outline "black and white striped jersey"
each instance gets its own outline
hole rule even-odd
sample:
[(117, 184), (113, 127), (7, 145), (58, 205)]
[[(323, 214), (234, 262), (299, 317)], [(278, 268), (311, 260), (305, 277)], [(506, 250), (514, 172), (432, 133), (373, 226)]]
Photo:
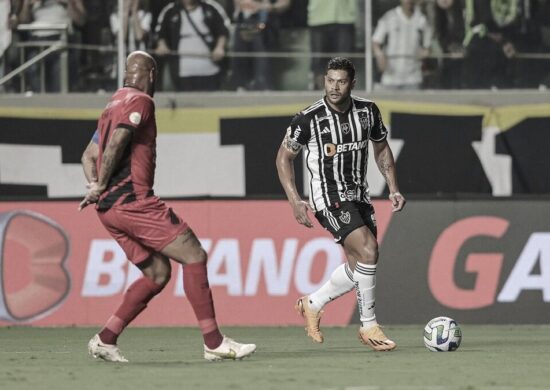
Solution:
[(301, 145), (305, 149), (307, 166), (310, 176), (310, 203), (315, 211), (319, 211), (343, 201), (355, 201), (370, 202), (367, 179), (368, 141), (381, 142), (387, 138), (387, 130), (383, 123), (379, 109), (373, 101), (352, 96), (352, 103), (349, 110), (343, 114), (332, 109), (324, 98), (319, 100), (296, 115), (292, 121), (287, 134), (290, 142)]

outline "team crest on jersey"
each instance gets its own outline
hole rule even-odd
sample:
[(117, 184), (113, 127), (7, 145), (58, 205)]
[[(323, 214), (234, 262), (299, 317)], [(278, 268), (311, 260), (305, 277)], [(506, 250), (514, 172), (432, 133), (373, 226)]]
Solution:
[(348, 224), (350, 223), (351, 219), (351, 215), (349, 211), (345, 211), (340, 214), (339, 218), (343, 223)]
[(365, 116), (361, 116), (360, 118), (360, 122), (363, 130), (366, 130), (367, 128), (367, 117)]
[(342, 123), (341, 126), (342, 130), (344, 134), (348, 134), (350, 131), (350, 127), (349, 123)]
[(141, 114), (137, 112), (133, 112), (129, 115), (129, 119), (132, 124), (137, 125), (141, 122)]

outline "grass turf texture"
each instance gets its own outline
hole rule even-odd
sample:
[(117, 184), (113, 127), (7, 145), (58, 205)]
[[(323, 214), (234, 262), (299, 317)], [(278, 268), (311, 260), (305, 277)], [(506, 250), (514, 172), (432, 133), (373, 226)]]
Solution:
[(385, 331), (399, 346), (394, 352), (378, 353), (360, 344), (356, 335), (356, 327), (336, 328), (324, 328), (325, 343), (320, 345), (312, 343), (302, 328), (224, 328), (224, 332), (237, 340), (256, 343), (258, 347), (256, 354), (244, 361), (212, 363), (202, 359), (202, 345), (199, 330), (194, 328), (129, 328), (118, 342), (124, 355), (130, 360), (130, 364), (113, 364), (92, 359), (87, 353), (87, 342), (98, 328), (40, 328), (20, 327), (0, 328), (0, 390), (31, 389), (79, 390), (104, 388), (109, 389), (279, 389), (334, 389), (361, 390), (396, 389), (550, 389), (550, 326), (485, 326), (461, 325), (463, 333), (462, 345), (457, 352), (443, 353), (430, 352), (424, 347), (422, 339), (423, 325), (407, 326), (386, 326)]

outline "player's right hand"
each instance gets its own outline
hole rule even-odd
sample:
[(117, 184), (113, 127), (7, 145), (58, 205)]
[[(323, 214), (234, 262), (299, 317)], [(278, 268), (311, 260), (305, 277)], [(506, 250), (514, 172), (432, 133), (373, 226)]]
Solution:
[(78, 210), (80, 211), (89, 205), (97, 202), (98, 201), (101, 194), (104, 190), (104, 189), (99, 186), (97, 182), (92, 182), (88, 184), (87, 185), (88, 190), (84, 198), (79, 205)]
[(308, 215), (308, 210), (310, 207), (308, 203), (305, 201), (301, 200), (295, 203), (292, 203), (293, 211), (295, 217), (298, 223), (299, 223), (309, 228), (310, 228), (314, 227)]

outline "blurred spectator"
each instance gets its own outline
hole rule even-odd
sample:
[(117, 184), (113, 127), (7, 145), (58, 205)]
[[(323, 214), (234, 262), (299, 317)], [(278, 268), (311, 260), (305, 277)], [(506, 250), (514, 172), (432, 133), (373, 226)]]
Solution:
[(466, 35), (464, 43), (466, 49), (464, 63), (464, 83), (466, 88), (475, 89), (479, 88), (483, 89), (495, 87), (500, 88), (511, 86), (510, 59), (516, 55), (516, 48), (511, 39), (511, 27), (517, 19), (519, 8), (518, 0), (465, 0), (466, 10)]
[[(23, 0), (0, 0), (0, 15), (5, 15), (0, 24), (0, 78), (6, 75), (20, 65), (20, 58), (18, 49), (16, 45), (20, 40), (20, 35), (17, 29), (19, 22), (18, 16), (21, 9)], [(8, 81), (0, 87), (0, 92), (20, 92), (19, 82), (19, 78), (15, 77)]]
[[(110, 7), (105, 0), (85, 0), (84, 3), (86, 14), (86, 21), (82, 28), (82, 43), (90, 45), (104, 45), (109, 43), (104, 40), (105, 35), (110, 29), (108, 22), (109, 11)], [(83, 66), (80, 73), (86, 75), (90, 74), (99, 75), (103, 74), (104, 70), (102, 66), (101, 55), (98, 50), (84, 50), (81, 61)]]
[(227, 15), (233, 15), (235, 10), (234, 4), (234, 0), (213, 0), (215, 1), (221, 5), (225, 11)]
[[(63, 24), (68, 26), (69, 34), (69, 42), (74, 42), (74, 35), (73, 24), (77, 26), (83, 26), (86, 18), (86, 13), (82, 0), (24, 0), (19, 15), (19, 22), (39, 26), (43, 24)], [(58, 51), (47, 57), (44, 61), (45, 71), (45, 82), (46, 92), (56, 92), (60, 91), (60, 56)], [(55, 41), (60, 39), (60, 34), (57, 30), (40, 29), (28, 33), (28, 40), (36, 42), (45, 41)], [(27, 90), (40, 91), (41, 76), (40, 71), (40, 64), (37, 63), (30, 67), (27, 73)], [(28, 60), (41, 52), (43, 48), (38, 47), (26, 50)], [(69, 69), (74, 69), (78, 66), (70, 66)], [(74, 61), (74, 56), (70, 56)]]
[(337, 53), (347, 53), (354, 52), (355, 48), (355, 24), (357, 9), (357, 0), (309, 0), (308, 9), (308, 25), (310, 29), (310, 48), (312, 53), (332, 53), (326, 58), (312, 57), (311, 65), (311, 69), (313, 76), (313, 84), (312, 89), (322, 89), (324, 85), (324, 75), (325, 71), (324, 67), (328, 60)]
[[(125, 43), (127, 52), (131, 52), (137, 50), (141, 50), (146, 51), (149, 47), (152, 18), (152, 14), (148, 10), (148, 0), (123, 0), (123, 27)], [(120, 29), (118, 11), (118, 6), (115, 6), (110, 16), (110, 26), (115, 42)]]
[(218, 3), (207, 0), (177, 0), (165, 7), (159, 16), (156, 31), (158, 41), (156, 51), (157, 55), (166, 55), (178, 52), (179, 56), (172, 56), (169, 62), (172, 79), (177, 85), (179, 91), (214, 91), (220, 88), (223, 69), (221, 62), (224, 58), (226, 53), (225, 49), (229, 34), (229, 20), (223, 9)]
[[(508, 36), (516, 51), (521, 54), (536, 54), (542, 52), (542, 29), (544, 17), (548, 18), (549, 14), (548, 1), (526, 0), (517, 0), (517, 14), (515, 19), (505, 27), (504, 36)], [(540, 59), (524, 58), (514, 58), (510, 58), (513, 81), (512, 87), (523, 88), (538, 88), (545, 68), (544, 64)]]
[(149, 10), (152, 14), (152, 31), (155, 31), (157, 22), (158, 22), (158, 18), (163, 9), (169, 4), (173, 2), (175, 0), (152, 0), (149, 4)]
[[(236, 52), (268, 52), (276, 48), (279, 25), (278, 15), (288, 9), (290, 5), (290, 0), (235, 0), (235, 32), (232, 49)], [(234, 57), (232, 63), (233, 77), (236, 89), (257, 90), (263, 90), (272, 89), (271, 64), (270, 58), (265, 56), (249, 58)]]
[(422, 82), (422, 60), (428, 56), (431, 43), (432, 31), (427, 19), (416, 5), (416, 0), (401, 0), (401, 4), (385, 13), (378, 23), (372, 38), (374, 55), (379, 70), (382, 74), (381, 83), (382, 87), (388, 89), (419, 89)]
[[(4, 76), (6, 72), (6, 59), (5, 55), (7, 51), (11, 44), (12, 32), (12, 24), (16, 23), (16, 16), (12, 15), (11, 8), (11, 0), (0, 0), (0, 15), (3, 15), (0, 19), (0, 79)], [(3, 89), (1, 85), (0, 88)]]
[(440, 65), (439, 86), (445, 89), (457, 89), (461, 87), (462, 81), (462, 58), (464, 53), (463, 44), (465, 31), (464, 30), (464, 18), (463, 14), (464, 8), (462, 0), (436, 0), (432, 5), (433, 24), (436, 43), (439, 47), (440, 52), (444, 55)]
[[(546, 0), (536, 0), (538, 12), (535, 14), (538, 20), (540, 26), (541, 46), (541, 51), (548, 56), (550, 56), (550, 2)], [(542, 68), (542, 79), (540, 82), (540, 87), (545, 88), (550, 88), (550, 62), (548, 58), (543, 60), (539, 60)]]
[(281, 29), (292, 28), (307, 28), (308, 24), (307, 22), (307, 18), (308, 0), (291, 0), (289, 8), (281, 14), (279, 16), (280, 25)]

